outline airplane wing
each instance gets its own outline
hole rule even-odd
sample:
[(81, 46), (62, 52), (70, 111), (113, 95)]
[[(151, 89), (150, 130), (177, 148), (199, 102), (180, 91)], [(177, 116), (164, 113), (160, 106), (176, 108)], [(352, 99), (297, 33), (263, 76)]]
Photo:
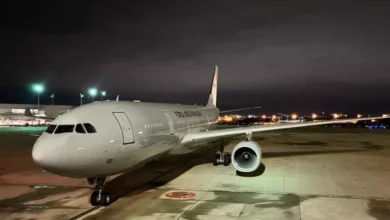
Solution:
[(38, 116), (34, 116), (34, 118), (39, 119), (49, 120), (53, 120), (57, 118), (55, 117), (50, 117)]
[(383, 117), (376, 117), (362, 118), (342, 119), (336, 120), (318, 121), (314, 121), (298, 123), (279, 124), (260, 126), (248, 127), (244, 127), (228, 129), (215, 130), (193, 133), (189, 133), (184, 136), (180, 144), (188, 144), (201, 141), (204, 141), (208, 139), (216, 139), (224, 137), (228, 137), (241, 134), (250, 134), (256, 132), (285, 129), (303, 127), (331, 124), (340, 123), (353, 122), (365, 120), (373, 120), (390, 118), (390, 116)]

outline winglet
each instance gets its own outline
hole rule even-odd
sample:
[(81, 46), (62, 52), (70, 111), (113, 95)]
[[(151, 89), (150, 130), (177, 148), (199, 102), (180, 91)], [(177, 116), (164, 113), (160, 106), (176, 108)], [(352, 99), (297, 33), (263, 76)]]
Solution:
[(116, 101), (119, 101), (119, 95), (117, 95)]
[(217, 99), (217, 94), (218, 76), (218, 66), (215, 66), (214, 72), (213, 79), (210, 91), (210, 93), (208, 101), (207, 106), (212, 107), (216, 107)]

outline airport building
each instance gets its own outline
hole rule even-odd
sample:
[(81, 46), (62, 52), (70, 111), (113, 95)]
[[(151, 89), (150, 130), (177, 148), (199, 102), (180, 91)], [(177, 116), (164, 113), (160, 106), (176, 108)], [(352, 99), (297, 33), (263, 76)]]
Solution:
[(38, 110), (38, 105), (36, 104), (0, 104), (0, 115), (5, 114), (17, 114), (24, 115), (26, 110), (27, 109), (31, 109), (30, 110), (33, 115), (39, 116), (52, 117), (54, 118), (61, 114), (62, 114), (74, 108), (76, 106), (66, 105), (40, 105), (39, 108), (39, 113)]

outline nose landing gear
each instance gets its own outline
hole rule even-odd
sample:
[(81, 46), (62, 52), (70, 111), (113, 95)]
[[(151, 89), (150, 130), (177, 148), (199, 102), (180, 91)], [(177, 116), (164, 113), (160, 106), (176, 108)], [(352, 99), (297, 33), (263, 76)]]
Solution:
[(93, 185), (95, 185), (94, 191), (91, 195), (90, 200), (90, 204), (93, 206), (97, 206), (101, 205), (103, 206), (107, 206), (112, 202), (112, 198), (110, 193), (109, 192), (105, 192), (104, 189), (105, 177), (97, 177), (95, 178), (88, 178), (88, 182)]

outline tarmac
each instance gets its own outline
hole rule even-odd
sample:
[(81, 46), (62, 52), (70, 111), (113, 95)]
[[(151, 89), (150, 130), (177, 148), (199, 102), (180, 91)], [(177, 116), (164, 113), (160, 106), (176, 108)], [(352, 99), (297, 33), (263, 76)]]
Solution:
[[(258, 176), (250, 177), (238, 176), (232, 166), (213, 166), (211, 162), (214, 155), (214, 149), (210, 148), (188, 155), (162, 159), (132, 172), (114, 177), (106, 186), (118, 199), (108, 207), (92, 207), (89, 203), (91, 188), (85, 179), (73, 179), (57, 176), (43, 171), (32, 162), (31, 149), (36, 138), (42, 130), (31, 128), (0, 128), (0, 219), (129, 219), (133, 220), (162, 219), (181, 219), (216, 220), (289, 219), (318, 220), (327, 219), (381, 220), (390, 219), (390, 132), (371, 131), (362, 129), (355, 133), (343, 128), (322, 128), (312, 132), (308, 130), (297, 134), (297, 130), (256, 134), (253, 138), (262, 146), (263, 156), (263, 166)], [(236, 138), (229, 143), (225, 151), (230, 151), (240, 139)], [(329, 132), (331, 129), (338, 129), (339, 132)]]

